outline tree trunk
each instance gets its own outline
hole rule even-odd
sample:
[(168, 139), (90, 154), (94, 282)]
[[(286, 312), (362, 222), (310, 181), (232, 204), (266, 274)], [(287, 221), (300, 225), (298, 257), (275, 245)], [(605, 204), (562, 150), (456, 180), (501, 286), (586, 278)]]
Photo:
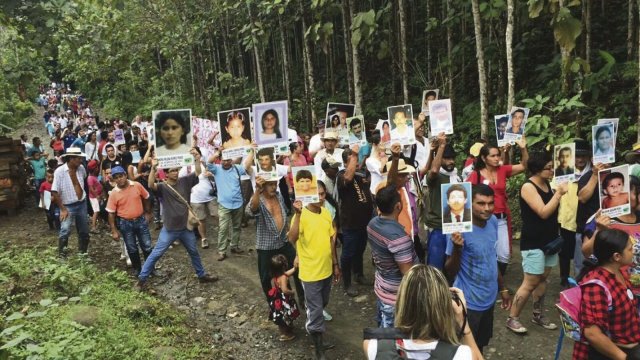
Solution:
[(515, 84), (513, 64), (513, 39), (514, 17), (514, 0), (507, 0), (507, 11), (506, 42), (506, 51), (507, 73), (508, 88), (507, 101), (507, 111), (510, 111), (515, 101)]
[(316, 123), (317, 125), (317, 120), (315, 110), (316, 100), (315, 95), (315, 81), (312, 58), (311, 57), (311, 51), (309, 42), (305, 35), (307, 33), (306, 16), (305, 6), (303, 5), (302, 1), (299, 1), (302, 21), (303, 53), (304, 60), (307, 67), (307, 76), (308, 90), (310, 118), (307, 118), (307, 128), (312, 130)]
[(343, 0), (341, 8), (343, 27), (344, 53), (346, 66), (347, 89), (349, 102), (352, 103), (354, 98), (354, 88), (352, 83), (353, 69), (352, 60), (351, 53), (352, 55), (351, 44), (351, 19), (349, 9), (349, 5), (348, 0)]
[[(638, 132), (637, 141), (640, 142), (640, 25), (638, 28), (638, 36), (637, 38), (638, 46), (638, 90), (639, 88), (638, 95), (637, 124)], [(638, 19), (640, 19), (640, 0), (638, 0), (637, 4), (638, 12)]]
[(480, 91), (481, 119), (481, 137), (486, 138), (488, 131), (488, 104), (487, 83), (485, 65), (483, 42), (483, 36), (481, 28), (481, 20), (478, 0), (471, 0), (474, 23), (474, 28), (476, 44), (476, 55), (478, 66), (478, 71)]
[[(453, 58), (452, 54), (453, 50), (453, 32), (451, 22), (447, 25), (447, 49), (448, 65), (447, 69), (448, 75), (449, 99), (451, 99), (452, 112), (455, 107), (455, 103), (454, 98), (455, 98), (454, 89), (453, 66)], [(446, 0), (446, 11), (447, 17), (453, 7), (453, 0)], [(438, 134), (431, 134), (434, 136)]]
[[(362, 114), (363, 112), (362, 102), (363, 98), (361, 86), (360, 69), (360, 62), (359, 51), (358, 46), (351, 46), (352, 50), (353, 62), (354, 90), (356, 110), (356, 114)], [(354, 19), (355, 7), (355, 0), (349, 0), (349, 15), (350, 19)]]
[(400, 57), (401, 69), (403, 92), (403, 98), (404, 104), (408, 104), (409, 102), (408, 80), (407, 59), (407, 48), (406, 29), (406, 25), (405, 0), (398, 0), (399, 25), (400, 29), (400, 50), (401, 55)]
[(585, 33), (586, 31), (585, 38), (585, 60), (588, 65), (590, 65), (591, 53), (591, 0), (585, 0)]
[(628, 0), (628, 22), (627, 45), (627, 59), (630, 61), (633, 57), (633, 50), (634, 44), (633, 40), (634, 34), (634, 0)]
[[(434, 83), (432, 75), (432, 46), (431, 48), (432, 41), (432, 37), (430, 33), (427, 33), (425, 37), (426, 39), (426, 43), (427, 65), (426, 67), (427, 71), (426, 78), (428, 87), (431, 87)], [(427, 0), (426, 9), (426, 18), (428, 22), (431, 15), (431, 0)]]
[(289, 68), (289, 62), (287, 48), (286, 44), (285, 29), (282, 19), (279, 14), (278, 19), (280, 31), (280, 41), (283, 63), (284, 85), (288, 102), (291, 107), (293, 101), (291, 92)]
[[(225, 56), (225, 61), (227, 69), (226, 70), (228, 74), (234, 75), (232, 65), (232, 58), (233, 56), (230, 49), (229, 44), (228, 46), (229, 36), (228, 21), (229, 20), (225, 20), (225, 32), (222, 37), (223, 39), (223, 44)], [(225, 17), (225, 19), (228, 19), (228, 17)]]
[[(264, 86), (261, 66), (260, 55), (257, 36), (253, 35), (253, 30), (252, 32), (251, 38), (253, 51), (255, 59), (255, 66), (257, 82), (259, 94), (260, 98), (262, 102), (266, 102)], [(255, 19), (251, 7), (251, 3), (247, 2), (248, 13), (251, 24), (251, 29), (254, 30), (254, 25)]]

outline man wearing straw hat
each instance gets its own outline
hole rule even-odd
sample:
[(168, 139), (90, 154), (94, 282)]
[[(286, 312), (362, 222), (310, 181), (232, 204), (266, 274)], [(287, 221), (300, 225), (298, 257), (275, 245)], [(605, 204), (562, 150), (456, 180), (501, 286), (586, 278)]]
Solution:
[(52, 196), (52, 201), (60, 208), (60, 217), (61, 225), (59, 236), (58, 252), (61, 257), (65, 257), (68, 240), (71, 230), (72, 221), (75, 221), (79, 239), (79, 243), (78, 247), (81, 254), (86, 254), (88, 250), (89, 238), (88, 215), (87, 210), (86, 193), (84, 181), (87, 175), (84, 167), (82, 163), (86, 156), (76, 147), (69, 147), (66, 152), (62, 157), (65, 164), (57, 168), (54, 173), (54, 179), (51, 190)]

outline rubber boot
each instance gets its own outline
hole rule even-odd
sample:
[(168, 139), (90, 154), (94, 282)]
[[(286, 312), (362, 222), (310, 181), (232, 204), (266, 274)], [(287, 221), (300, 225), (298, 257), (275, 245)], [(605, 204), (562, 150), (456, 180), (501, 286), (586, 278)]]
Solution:
[(323, 341), (323, 334), (319, 332), (312, 332), (311, 335), (314, 344), (315, 350), (315, 359), (318, 360), (326, 360), (325, 354), (324, 353), (325, 349)]

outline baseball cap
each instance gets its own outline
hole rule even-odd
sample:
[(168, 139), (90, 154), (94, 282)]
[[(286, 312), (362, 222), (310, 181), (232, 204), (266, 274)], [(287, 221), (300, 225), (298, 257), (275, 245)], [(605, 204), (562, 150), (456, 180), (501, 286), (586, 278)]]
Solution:
[(120, 166), (116, 166), (111, 168), (111, 176), (114, 177), (119, 174), (126, 174), (126, 172), (123, 167)]

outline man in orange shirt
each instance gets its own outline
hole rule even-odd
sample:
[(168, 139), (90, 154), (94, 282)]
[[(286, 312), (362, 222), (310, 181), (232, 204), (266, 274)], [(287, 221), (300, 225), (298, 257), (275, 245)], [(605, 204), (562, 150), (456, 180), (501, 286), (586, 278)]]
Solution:
[(148, 224), (148, 219), (152, 217), (151, 207), (149, 201), (149, 194), (145, 188), (138, 182), (128, 180), (125, 170), (120, 166), (116, 166), (111, 169), (111, 177), (115, 181), (117, 186), (112, 190), (109, 196), (106, 209), (109, 213), (109, 222), (111, 229), (113, 239), (117, 241), (122, 237), (126, 245), (126, 248), (133, 266), (138, 274), (141, 270), (141, 261), (138, 250), (138, 244), (142, 249), (145, 260), (152, 251), (151, 240)]

